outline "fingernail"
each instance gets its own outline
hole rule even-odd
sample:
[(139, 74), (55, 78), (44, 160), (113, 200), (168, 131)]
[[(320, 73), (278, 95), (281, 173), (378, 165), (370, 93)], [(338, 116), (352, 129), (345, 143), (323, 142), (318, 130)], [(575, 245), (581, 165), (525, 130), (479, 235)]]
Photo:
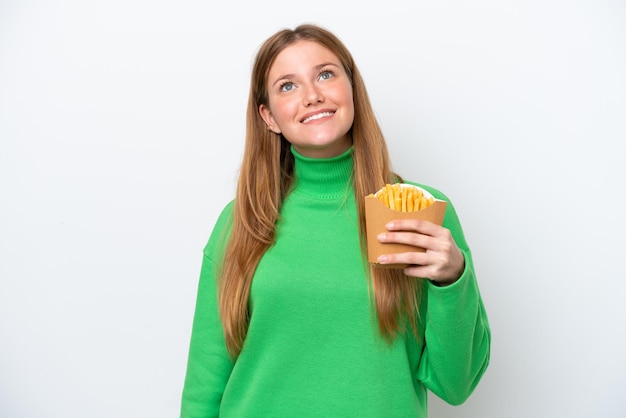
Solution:
[(387, 262), (388, 258), (386, 255), (382, 255), (377, 258), (378, 263), (382, 263), (383, 264)]
[(382, 233), (378, 235), (377, 238), (380, 241), (385, 241), (386, 237), (386, 234), (384, 233)]
[(394, 223), (392, 222), (390, 222), (386, 224), (386, 228), (389, 229), (395, 228), (394, 227)]

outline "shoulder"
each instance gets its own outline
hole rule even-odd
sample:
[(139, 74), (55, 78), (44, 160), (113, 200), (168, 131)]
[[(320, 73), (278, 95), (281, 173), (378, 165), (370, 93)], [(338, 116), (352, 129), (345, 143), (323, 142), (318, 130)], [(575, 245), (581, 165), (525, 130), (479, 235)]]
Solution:
[(234, 199), (230, 201), (223, 207), (223, 208), (216, 222), (216, 226), (220, 225), (224, 225), (230, 222), (233, 212), (235, 200)]
[(234, 204), (234, 200), (230, 200), (223, 208), (216, 221), (208, 241), (204, 249), (204, 253), (211, 258), (215, 258), (216, 252), (221, 253), (224, 249), (232, 228), (232, 223)]

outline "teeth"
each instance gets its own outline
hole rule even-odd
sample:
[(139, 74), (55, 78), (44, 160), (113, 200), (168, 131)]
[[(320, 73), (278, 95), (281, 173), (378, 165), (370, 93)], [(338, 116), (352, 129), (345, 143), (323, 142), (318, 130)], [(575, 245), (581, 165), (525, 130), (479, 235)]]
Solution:
[(311, 116), (303, 120), (302, 123), (307, 123), (313, 120), (316, 120), (325, 117), (332, 116), (333, 114), (333, 112), (324, 112), (314, 115)]

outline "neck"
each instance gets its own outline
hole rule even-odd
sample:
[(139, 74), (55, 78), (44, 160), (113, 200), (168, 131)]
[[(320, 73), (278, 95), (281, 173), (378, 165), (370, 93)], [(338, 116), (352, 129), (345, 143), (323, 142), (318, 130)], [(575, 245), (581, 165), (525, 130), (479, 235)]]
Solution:
[(295, 174), (295, 188), (298, 192), (302, 192), (318, 198), (335, 198), (344, 197), (352, 188), (353, 154), (352, 146), (341, 154), (330, 158), (313, 158), (304, 156), (292, 147), (291, 151), (294, 156), (295, 162), (294, 170)]

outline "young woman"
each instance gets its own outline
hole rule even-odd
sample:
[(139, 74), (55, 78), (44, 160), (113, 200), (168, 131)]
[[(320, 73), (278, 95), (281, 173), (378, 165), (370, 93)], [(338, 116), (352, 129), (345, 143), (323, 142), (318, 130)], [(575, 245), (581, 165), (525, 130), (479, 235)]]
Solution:
[[(314, 25), (302, 25), (292, 30), (283, 30), (270, 37), (259, 49), (253, 69), (247, 116), (245, 150), (235, 199), (224, 209), (205, 248), (182, 400), (181, 417), (403, 417), (427, 417), (427, 389), (453, 405), (464, 402), (478, 383), (489, 363), (490, 333), (469, 250), (453, 206), (448, 202), (443, 227), (424, 221), (392, 221), (378, 238), (381, 242), (403, 243), (423, 247), (427, 251), (382, 255), (379, 264), (408, 263), (407, 269), (381, 268), (367, 263), (363, 197), (400, 178), (392, 172), (384, 138), (374, 115), (363, 81), (349, 51), (333, 33)], [(437, 198), (449, 201), (439, 190), (420, 184)]]

